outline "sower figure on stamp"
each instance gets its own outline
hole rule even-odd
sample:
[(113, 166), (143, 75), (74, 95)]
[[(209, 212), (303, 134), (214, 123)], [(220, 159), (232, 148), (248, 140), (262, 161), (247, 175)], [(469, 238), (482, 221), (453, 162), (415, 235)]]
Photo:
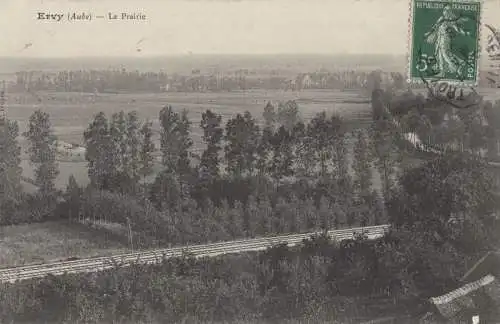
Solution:
[(453, 39), (457, 33), (463, 35), (469, 36), (470, 32), (464, 30), (460, 25), (462, 23), (468, 20), (467, 16), (458, 18), (452, 11), (450, 6), (446, 5), (443, 9), (443, 13), (438, 19), (436, 23), (432, 26), (431, 30), (424, 34), (427, 42), (435, 45), (435, 56), (438, 69), (436, 76), (443, 77), (448, 73), (452, 73), (459, 77), (465, 72), (464, 70), (467, 63), (465, 59), (458, 56), (453, 50), (451, 44)]

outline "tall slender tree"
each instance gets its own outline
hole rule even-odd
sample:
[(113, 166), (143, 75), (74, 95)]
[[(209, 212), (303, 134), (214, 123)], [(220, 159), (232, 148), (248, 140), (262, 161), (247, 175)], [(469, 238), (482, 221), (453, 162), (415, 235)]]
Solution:
[(160, 125), (162, 129), (160, 141), (160, 146), (163, 157), (163, 164), (167, 171), (172, 172), (179, 175), (189, 173), (190, 169), (189, 151), (193, 144), (190, 134), (191, 123), (189, 120), (187, 110), (183, 110), (181, 114), (174, 112), (171, 106), (167, 104), (160, 112)]
[(381, 89), (382, 85), (382, 73), (379, 69), (374, 71), (370, 72), (367, 77), (367, 80), (366, 87), (369, 92), (379, 89)]
[(125, 113), (121, 111), (117, 113), (114, 113), (111, 117), (111, 121), (109, 127), (110, 136), (113, 143), (113, 153), (115, 157), (117, 164), (116, 166), (118, 171), (121, 175), (127, 175), (127, 171), (129, 168), (129, 160), (130, 162), (127, 146), (127, 122)]
[(82, 204), (82, 197), (83, 191), (76, 181), (75, 176), (71, 175), (68, 180), (68, 183), (64, 195), (67, 211), (67, 215), (70, 221), (79, 221), (79, 214)]
[(152, 123), (150, 121), (146, 121), (142, 126), (139, 132), (140, 138), (140, 146), (138, 164), (139, 168), (138, 173), (142, 178), (144, 183), (146, 181), (146, 177), (153, 173), (154, 159), (153, 154), (155, 150), (155, 145), (152, 139), (153, 135), (152, 127)]
[(221, 141), (223, 137), (223, 129), (221, 125), (222, 116), (214, 113), (210, 110), (208, 110), (202, 114), (202, 118), (200, 125), (203, 131), (203, 139), (207, 146), (205, 150), (203, 151), (200, 164), (206, 171), (211, 179), (217, 178), (219, 175), (219, 168), (220, 160), (219, 156), (221, 148)]
[(329, 129), (326, 119), (326, 112), (321, 112), (316, 115), (309, 123), (307, 129), (307, 134), (310, 139), (309, 143), (311, 148), (310, 152), (314, 155), (314, 159), (319, 167), (320, 173), (324, 177), (328, 171), (328, 163), (332, 157), (332, 149), (331, 145), (332, 141), (332, 133)]
[(397, 148), (396, 143), (400, 135), (398, 131), (390, 121), (386, 120), (377, 120), (372, 125), (371, 132), (374, 145), (373, 146), (376, 164), (381, 178), (383, 196), (386, 201), (390, 200), (391, 192), (393, 190), (398, 173), (398, 165), (401, 159), (401, 155)]
[(333, 115), (329, 120), (329, 128), (332, 135), (334, 158), (335, 179), (339, 182), (341, 189), (341, 193), (345, 194), (349, 199), (352, 198), (352, 178), (349, 172), (348, 149), (348, 134), (344, 123), (341, 117), (337, 115)]
[(19, 128), (17, 122), (4, 119), (0, 127), (0, 206), (7, 201), (17, 201), (21, 192), (21, 180), (22, 168), (20, 167), (21, 159), (21, 149), (17, 140), (19, 133)]
[(162, 154), (162, 161), (166, 171), (174, 173), (177, 173), (177, 169), (180, 152), (179, 151), (179, 144), (181, 140), (178, 129), (179, 129), (180, 118), (178, 113), (174, 112), (173, 107), (167, 104), (160, 112), (159, 118), (161, 129), (160, 147)]
[(293, 148), (295, 159), (294, 165), (294, 169), (296, 176), (303, 178), (309, 178), (313, 177), (315, 173), (316, 163), (315, 157), (312, 151), (312, 138), (308, 134), (308, 130), (306, 124), (302, 122), (298, 122), (292, 130)]
[(278, 106), (277, 117), (277, 121), (288, 130), (291, 130), (294, 126), (300, 119), (299, 110), (298, 104), (294, 100), (290, 100), (284, 103), (280, 102)]
[(86, 146), (86, 151), (85, 156), (88, 163), (88, 173), (92, 186), (99, 189), (113, 189), (114, 178), (115, 178), (118, 172), (118, 168), (119, 164), (116, 156), (115, 145), (110, 134), (109, 124), (105, 114), (100, 112), (95, 116), (93, 121), (84, 132), (84, 139)]
[(276, 124), (277, 120), (277, 115), (276, 110), (273, 104), (269, 100), (264, 108), (262, 116), (264, 120), (264, 124), (257, 149), (257, 156), (256, 167), (258, 171), (261, 176), (267, 174), (271, 169), (272, 151), (272, 147), (271, 143), (275, 129)]
[(38, 187), (38, 192), (44, 199), (49, 198), (53, 198), (56, 191), (55, 181), (59, 173), (58, 166), (56, 159), (56, 138), (53, 134), (50, 118), (48, 113), (37, 110), (29, 117), (28, 128), (24, 135), (29, 141), (30, 145), (27, 151), (30, 157), (30, 162), (35, 168), (35, 182)]
[(371, 100), (372, 110), (372, 114), (373, 120), (377, 120), (384, 119), (386, 114), (385, 112), (384, 103), (383, 96), (384, 98), (384, 91), (379, 89), (376, 89), (372, 91)]
[(244, 115), (238, 114), (227, 122), (225, 138), (226, 142), (225, 151), (225, 157), (228, 171), (235, 176), (240, 176), (246, 173), (244, 172), (252, 173), (255, 167), (259, 142), (259, 128), (249, 112), (245, 112)]
[(127, 164), (128, 165), (127, 172), (133, 180), (135, 184), (139, 178), (140, 161), (141, 139), (140, 135), (141, 123), (139, 119), (137, 111), (132, 111), (127, 114), (126, 123), (127, 126), (126, 131), (126, 135), (127, 157), (129, 160)]
[(323, 176), (333, 171), (333, 169), (343, 167), (345, 155), (345, 147), (343, 142), (345, 133), (344, 127), (341, 119), (337, 115), (327, 119), (326, 112), (321, 112), (314, 117), (308, 125), (307, 130), (307, 136), (309, 140), (310, 153), (314, 155), (316, 161), (319, 166), (320, 173)]
[[(164, 169), (157, 177), (153, 186), (153, 191), (158, 189), (161, 192), (154, 192), (154, 197), (160, 197), (165, 196), (167, 188), (171, 192), (177, 192), (181, 199), (186, 198), (189, 194), (190, 188), (189, 186), (192, 173), (192, 169), (190, 165), (190, 150), (193, 144), (190, 134), (191, 123), (189, 120), (187, 111), (183, 110), (181, 114), (174, 112), (171, 106), (167, 104), (160, 112), (159, 116), (161, 129), (160, 146)], [(176, 184), (171, 184), (173, 179)]]
[(371, 195), (372, 187), (373, 168), (371, 150), (365, 129), (361, 129), (356, 132), (356, 140), (354, 148), (353, 166), (354, 176), (354, 188), (355, 194), (362, 198), (366, 198)]
[(276, 113), (275, 108), (269, 100), (268, 102), (264, 108), (264, 111), (262, 115), (264, 120), (264, 128), (273, 131), (274, 129), (277, 118), (277, 114)]
[(177, 172), (178, 172), (182, 196), (186, 198), (189, 194), (190, 186), (190, 179), (192, 175), (193, 171), (190, 161), (191, 154), (190, 151), (193, 145), (193, 141), (191, 137), (191, 123), (188, 117), (188, 113), (185, 108), (181, 113), (180, 123), (178, 128), (179, 138), (180, 138), (178, 151), (179, 153), (179, 157), (177, 165)]
[(272, 167), (272, 142), (274, 133), (272, 128), (264, 127), (257, 149), (257, 156), (256, 167), (258, 171), (261, 176), (269, 173)]
[(273, 150), (273, 158), (271, 168), (273, 177), (278, 181), (284, 177), (292, 176), (294, 174), (293, 163), (294, 157), (292, 147), (292, 137), (289, 131), (283, 126), (279, 127), (273, 137), (271, 142)]
[(260, 129), (256, 121), (248, 111), (245, 111), (244, 115), (245, 127), (248, 135), (246, 139), (246, 143), (245, 144), (243, 153), (247, 163), (248, 173), (253, 174), (254, 173), (256, 164), (257, 156), (257, 151), (260, 141)]

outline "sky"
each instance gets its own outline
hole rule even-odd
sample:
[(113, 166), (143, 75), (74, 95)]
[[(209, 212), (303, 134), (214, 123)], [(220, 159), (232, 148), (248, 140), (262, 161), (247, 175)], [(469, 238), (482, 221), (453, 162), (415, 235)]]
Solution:
[[(300, 54), (407, 54), (409, 0), (95, 0), (0, 0), (0, 56), (37, 57), (182, 55), (187, 54), (279, 54), (287, 53)], [(108, 13), (141, 12), (148, 18), (144, 21), (99, 20), (72, 22), (65, 19), (60, 22), (37, 20), (37, 12), (53, 13), (86, 12), (95, 15), (108, 15)], [(482, 21), (500, 27), (500, 0), (485, 0)]]

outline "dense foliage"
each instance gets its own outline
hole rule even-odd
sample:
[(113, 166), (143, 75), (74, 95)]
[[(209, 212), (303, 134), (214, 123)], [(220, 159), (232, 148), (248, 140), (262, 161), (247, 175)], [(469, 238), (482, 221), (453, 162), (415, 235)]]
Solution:
[(20, 183), (22, 170), (20, 166), (21, 158), (20, 159), (21, 149), (17, 142), (17, 138), (19, 133), (19, 128), (17, 123), (6, 119), (0, 129), (0, 211), (0, 218), (2, 221), (9, 215), (6, 209), (10, 206), (15, 206), (19, 204), (21, 193), (21, 187)]
[[(290, 249), (285, 246), (278, 246), (261, 253), (201, 259), (182, 258), (166, 260), (158, 265), (136, 265), (108, 270), (98, 273), (71, 275), (26, 281), (16, 284), (1, 284), (0, 289), (1, 310), (0, 318), (3, 323), (41, 321), (55, 323), (166, 323), (224, 321), (234, 322), (241, 320), (259, 322), (296, 318), (318, 323), (322, 320), (337, 320), (341, 322), (358, 317), (421, 312), (425, 309), (425, 298), (453, 284), (464, 268), (464, 258), (450, 258), (450, 251), (445, 248), (435, 249), (433, 237), (410, 231), (400, 231), (374, 243), (360, 239), (338, 246), (322, 236), (307, 241), (299, 248)], [(414, 239), (419, 244), (407, 244)]]

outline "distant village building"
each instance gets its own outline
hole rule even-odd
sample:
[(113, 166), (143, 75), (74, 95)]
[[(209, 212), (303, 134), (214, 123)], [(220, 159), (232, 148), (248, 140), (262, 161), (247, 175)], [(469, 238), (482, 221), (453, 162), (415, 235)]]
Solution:
[(311, 76), (308, 74), (304, 74), (301, 78), (301, 85), (302, 89), (310, 89), (312, 87), (313, 83)]
[(285, 89), (283, 90), (288, 91), (288, 90), (295, 91), (297, 88), (297, 80), (295, 79), (290, 79), (285, 82)]
[(6, 122), (6, 109), (5, 105), (6, 101), (5, 94), (5, 82), (6, 81), (2, 82), (2, 89), (0, 93), (0, 126), (3, 126)]
[(84, 147), (77, 145), (67, 143), (63, 141), (56, 141), (56, 151), (58, 155), (59, 158), (65, 160), (85, 160), (85, 156), (86, 150)]
[(328, 84), (328, 82), (329, 76), (327, 75), (322, 75), (320, 81), (320, 86), (322, 89), (327, 88)]
[(166, 92), (170, 91), (171, 86), (170, 83), (167, 83), (167, 84), (160, 86), (160, 90), (162, 91), (166, 91)]

